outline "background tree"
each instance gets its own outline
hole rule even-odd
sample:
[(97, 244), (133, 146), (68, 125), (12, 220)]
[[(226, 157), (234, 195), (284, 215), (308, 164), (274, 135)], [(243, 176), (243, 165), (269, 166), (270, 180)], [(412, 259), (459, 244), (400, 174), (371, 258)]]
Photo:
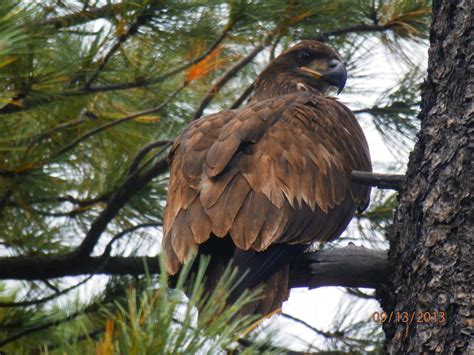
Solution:
[[(354, 110), (371, 137), (381, 134), (386, 144), (400, 157), (407, 152), (417, 129), (415, 117), (419, 103), (419, 86), (423, 77), (412, 55), (413, 47), (422, 49), (426, 42), (430, 8), (429, 1), (414, 0), (396, 1), (203, 1), (181, 2), (151, 1), (21, 1), (5, 1), (0, 4), (0, 104), (0, 278), (4, 281), (0, 317), (0, 345), (8, 350), (21, 352), (39, 346), (54, 348), (60, 343), (81, 344), (87, 349), (98, 344), (107, 348), (114, 339), (133, 339), (118, 349), (126, 349), (143, 336), (157, 332), (128, 325), (146, 322), (136, 314), (148, 314), (156, 303), (145, 286), (159, 283), (163, 289), (167, 281), (150, 275), (144, 277), (145, 270), (141, 255), (152, 273), (159, 270), (158, 252), (161, 220), (167, 182), (166, 153), (170, 143), (187, 122), (208, 112), (243, 105), (251, 93), (253, 80), (269, 61), (296, 40), (312, 38), (327, 41), (339, 51), (346, 60), (351, 79), (341, 99)], [(355, 221), (344, 237), (330, 246), (345, 245), (349, 241), (380, 248), (387, 247), (383, 235), (396, 202), (393, 194), (379, 190), (374, 193), (372, 207)], [(311, 328), (318, 336), (327, 340), (323, 347), (348, 351), (369, 351), (380, 345), (381, 334), (374, 322), (355, 320), (334, 325), (327, 331)], [(378, 48), (386, 48), (389, 57), (402, 64), (393, 87), (378, 84), (368, 67), (381, 64), (386, 58)], [(145, 324), (158, 327), (173, 318), (174, 308), (158, 308), (164, 312)], [(400, 161), (374, 163), (377, 170), (398, 171), (403, 165)], [(176, 333), (171, 337), (156, 337), (153, 341), (174, 346), (178, 337), (185, 344), (186, 337)], [(349, 288), (350, 297), (374, 298), (372, 294)], [(136, 287), (139, 297), (122, 292), (129, 286)], [(113, 330), (112, 324), (123, 324), (122, 333)], [(219, 346), (227, 346), (234, 339), (226, 337)], [(217, 321), (206, 335), (223, 326)], [(187, 329), (195, 328), (190, 315)], [(116, 275), (98, 279), (96, 274)], [(156, 297), (165, 305), (166, 298)]]
[(421, 121), (421, 129), (408, 166), (406, 189), (401, 196), (390, 241), (391, 278), (382, 298), (382, 304), (387, 313), (408, 312), (408, 319), (396, 322), (387, 322), (384, 327), (388, 342), (386, 347), (387, 353), (472, 353), (474, 349), (472, 338), (472, 287), (473, 283), (472, 262), (473, 258), (472, 243), (473, 228), (472, 219), (472, 162), (473, 108), (472, 72), (474, 47), (472, 40), (472, 5), (467, 1), (435, 1), (433, 5), (433, 22), (431, 26), (428, 77), (423, 90), (422, 109), (418, 117)]

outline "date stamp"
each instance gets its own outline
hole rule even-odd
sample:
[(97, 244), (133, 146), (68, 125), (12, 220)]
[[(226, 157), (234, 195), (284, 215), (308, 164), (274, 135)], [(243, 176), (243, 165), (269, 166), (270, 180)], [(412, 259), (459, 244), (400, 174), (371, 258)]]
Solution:
[(396, 323), (409, 325), (413, 324), (426, 323), (445, 323), (447, 319), (446, 318), (446, 313), (442, 311), (415, 311), (411, 312), (403, 311), (393, 311), (389, 313), (375, 311), (371, 316), (372, 321), (379, 324), (388, 323)]

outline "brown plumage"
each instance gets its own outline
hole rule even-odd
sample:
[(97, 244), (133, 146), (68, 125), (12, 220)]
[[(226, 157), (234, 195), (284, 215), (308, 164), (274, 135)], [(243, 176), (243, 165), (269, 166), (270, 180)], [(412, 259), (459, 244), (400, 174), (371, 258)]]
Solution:
[(370, 188), (351, 183), (349, 174), (354, 170), (371, 171), (369, 151), (364, 135), (352, 112), (335, 98), (324, 96), (330, 86), (344, 87), (346, 72), (337, 54), (327, 45), (314, 41), (304, 41), (279, 56), (259, 76), (251, 102), (241, 109), (224, 111), (204, 117), (189, 124), (176, 141), (170, 153), (171, 170), (167, 204), (165, 211), (163, 247), (167, 271), (171, 274), (176, 274), (189, 257), (197, 252), (211, 254), (212, 260), (208, 273), (208, 287), (213, 287), (225, 265), (231, 260), (243, 271), (250, 269), (235, 297), (244, 289), (264, 283), (264, 298), (247, 312), (267, 313), (279, 307), (288, 296), (288, 264), (312, 242), (333, 240), (341, 234), (357, 209), (363, 210), (368, 204)]

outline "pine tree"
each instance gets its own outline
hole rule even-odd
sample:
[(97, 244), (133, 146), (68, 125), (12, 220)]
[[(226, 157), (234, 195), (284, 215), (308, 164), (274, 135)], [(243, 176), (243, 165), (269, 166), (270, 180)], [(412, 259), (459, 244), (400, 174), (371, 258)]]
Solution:
[[(0, 205), (1, 276), (0, 311), (0, 349), (21, 354), (34, 349), (45, 352), (145, 353), (153, 348), (171, 352), (192, 351), (205, 347), (227, 349), (237, 346), (247, 350), (282, 351), (248, 335), (237, 342), (236, 334), (244, 334), (253, 319), (234, 320), (238, 306), (229, 313), (221, 309), (207, 324), (195, 324), (192, 306), (177, 312), (182, 299), (167, 286), (169, 280), (153, 271), (159, 269), (158, 248), (167, 183), (166, 155), (171, 142), (188, 122), (210, 112), (242, 106), (251, 94), (255, 77), (273, 58), (298, 40), (313, 39), (326, 41), (343, 55), (352, 81), (341, 98), (363, 121), (365, 128), (379, 133), (395, 155), (406, 155), (418, 130), (419, 91), (424, 73), (417, 65), (413, 49), (426, 50), (431, 2), (422, 0), (306, 1), (152, 1), (51, 0), (38, 2), (5, 0), (0, 5)], [(388, 248), (383, 234), (390, 222), (396, 202), (395, 193), (379, 190), (372, 196), (372, 205), (334, 245), (345, 245), (349, 241)], [(379, 348), (382, 338), (378, 325), (367, 321), (336, 325), (331, 332), (314, 329), (330, 350), (367, 351)], [(366, 66), (381, 58), (402, 63), (397, 83), (392, 87), (372, 87), (373, 78)], [(357, 289), (348, 289), (348, 294), (362, 299), (375, 297)], [(400, 164), (385, 164), (375, 169), (396, 172), (404, 167)], [(205, 301), (197, 285), (191, 305)], [(176, 312), (184, 315), (184, 320), (175, 319)], [(182, 290), (184, 281), (174, 281)], [(242, 304), (256, 295), (246, 295)]]

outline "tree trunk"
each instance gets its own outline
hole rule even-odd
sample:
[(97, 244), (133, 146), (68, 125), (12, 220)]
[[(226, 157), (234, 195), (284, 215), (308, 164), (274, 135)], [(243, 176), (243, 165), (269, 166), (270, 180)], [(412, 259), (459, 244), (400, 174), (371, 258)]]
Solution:
[(428, 77), (423, 90), (422, 109), (420, 114), (421, 128), (416, 146), (410, 157), (407, 174), (406, 188), (402, 193), (390, 237), (389, 261), (392, 269), (389, 286), (378, 293), (388, 318), (383, 324), (386, 335), (386, 350), (388, 354), (474, 353), (474, 344), (469, 340), (474, 322), (471, 301), (473, 282), (472, 267), (474, 258), (472, 248), (473, 225), (471, 212), (472, 206), (472, 139), (474, 131), (472, 93), (473, 44), (472, 37), (472, 4), (470, 0), (443, 0), (433, 2), (433, 20), (430, 36), (431, 46), (429, 52)]

